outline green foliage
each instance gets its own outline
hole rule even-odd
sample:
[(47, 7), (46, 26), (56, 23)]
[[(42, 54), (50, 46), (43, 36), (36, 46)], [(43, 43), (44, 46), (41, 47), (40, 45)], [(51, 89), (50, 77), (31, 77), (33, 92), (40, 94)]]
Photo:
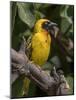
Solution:
[(36, 93), (36, 84), (35, 83), (31, 81), (30, 84), (29, 88), (28, 97), (32, 97), (33, 96), (34, 97)]
[(31, 4), (21, 3), (17, 3), (18, 9), (18, 13), (21, 20), (25, 23), (31, 28), (33, 27), (35, 22), (35, 18), (31, 10), (32, 9), (34, 9), (30, 6), (33, 6)]
[(23, 86), (24, 82), (23, 84), (24, 76), (20, 76), (12, 85), (11, 91), (12, 89), (11, 94), (12, 98), (15, 98), (22, 97), (24, 93), (23, 94), (24, 90)]
[[(11, 2), (11, 30), (12, 36), (11, 34), (12, 40), (12, 45), (11, 45), (14, 49), (18, 50), (18, 49), (20, 45), (19, 43), (21, 42), (21, 37), (24, 36), (25, 36), (26, 39), (32, 34), (34, 25), (37, 20), (41, 18), (46, 18), (57, 23), (62, 33), (61, 36), (62, 34), (62, 39), (65, 40), (66, 45), (67, 43), (66, 41), (69, 39), (71, 39), (72, 43), (74, 41), (73, 38), (74, 37), (73, 26), (74, 21), (73, 20), (74, 14), (73, 16), (74, 10), (74, 6), (70, 5), (61, 5), (45, 4), (29, 3), (15, 2)], [(69, 94), (73, 94), (73, 77), (70, 77), (70, 73), (71, 74), (73, 75), (74, 73), (73, 68), (74, 70), (74, 65), (73, 65), (74, 63), (72, 58), (69, 59), (71, 59), (68, 63), (68, 61), (64, 55), (60, 52), (60, 48), (56, 43), (52, 43), (51, 52), (51, 53), (48, 60), (44, 66), (43, 69), (48, 70), (46, 69), (51, 70), (52, 67), (55, 66), (57, 67), (55, 68), (61, 67), (64, 71), (65, 75), (68, 75), (67, 79), (70, 85), (71, 89), (69, 92)], [(19, 97), (23, 96), (23, 90), (24, 92), (23, 85), (23, 80), (22, 78), (18, 78), (15, 82), (15, 83), (12, 84), (12, 97)], [(36, 87), (32, 85), (34, 84), (32, 83), (31, 83), (28, 96), (35, 96)], [(73, 48), (69, 47), (71, 48), (69, 51), (68, 46), (66, 46), (66, 49), (70, 52), (73, 52)], [(73, 53), (72, 54), (73, 57)]]
[[(72, 8), (68, 6), (61, 6), (60, 13), (61, 19), (62, 17), (61, 22), (61, 30), (64, 34), (65, 33), (70, 25), (71, 25), (71, 27), (68, 31), (68, 34), (71, 30), (73, 34), (73, 28), (72, 30), (73, 26), (73, 22), (72, 17), (74, 17), (70, 15), (72, 14), (68, 14), (69, 7), (71, 11)], [(71, 13), (73, 14), (73, 10)], [(65, 26), (64, 27), (64, 25), (65, 25)]]
[(73, 77), (69, 75), (69, 76), (66, 77), (66, 79), (70, 87), (69, 92), (69, 94), (73, 94), (74, 90), (74, 81)]

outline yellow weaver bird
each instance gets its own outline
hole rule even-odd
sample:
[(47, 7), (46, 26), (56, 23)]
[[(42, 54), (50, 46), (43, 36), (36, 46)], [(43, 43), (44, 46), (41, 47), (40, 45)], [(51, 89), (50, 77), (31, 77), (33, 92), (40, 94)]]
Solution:
[(34, 31), (31, 37), (30, 42), (28, 48), (29, 46), (29, 50), (31, 48), (30, 54), (30, 58), (29, 56), (30, 60), (31, 60), (35, 63), (41, 66), (42, 65), (47, 61), (50, 51), (51, 47), (51, 37), (50, 32), (53, 31), (54, 31), (55, 35), (54, 33), (55, 37), (57, 34), (57, 30), (55, 31), (54, 27), (58, 25), (57, 24), (50, 21), (46, 19), (41, 19), (37, 21), (34, 27)]
[(41, 66), (42, 65), (47, 61), (50, 51), (51, 40), (50, 33), (49, 35), (47, 30), (46, 32), (45, 28), (44, 30), (42, 26), (43, 23), (49, 21), (45, 19), (40, 19), (40, 21), (39, 19), (35, 25), (34, 30), (34, 35), (32, 36), (31, 43), (32, 52), (31, 53), (31, 60), (35, 62), (33, 63), (35, 63)]
[[(27, 48), (31, 50), (30, 53), (30, 60), (34, 62), (36, 64), (40, 65), (41, 66), (46, 63), (47, 60), (51, 49), (51, 37), (50, 32), (53, 31), (53, 33), (56, 33), (52, 35), (56, 36), (57, 34), (57, 30), (55, 30), (55, 27), (57, 27), (57, 24), (50, 21), (51, 20), (43, 19), (39, 19), (36, 23), (34, 27), (34, 31), (31, 37), (30, 42), (26, 43), (29, 44)], [(25, 85), (27, 83), (25, 80)], [(29, 88), (29, 85), (28, 86)], [(25, 87), (26, 89), (26, 86)]]

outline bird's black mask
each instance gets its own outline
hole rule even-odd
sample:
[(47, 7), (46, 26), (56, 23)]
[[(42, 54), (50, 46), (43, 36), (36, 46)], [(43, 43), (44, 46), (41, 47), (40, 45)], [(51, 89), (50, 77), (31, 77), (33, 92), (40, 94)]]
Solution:
[(56, 23), (49, 21), (47, 21), (42, 24), (42, 28), (46, 30), (50, 33), (52, 33), (49, 35), (53, 35), (55, 38), (55, 35), (58, 31), (58, 25)]

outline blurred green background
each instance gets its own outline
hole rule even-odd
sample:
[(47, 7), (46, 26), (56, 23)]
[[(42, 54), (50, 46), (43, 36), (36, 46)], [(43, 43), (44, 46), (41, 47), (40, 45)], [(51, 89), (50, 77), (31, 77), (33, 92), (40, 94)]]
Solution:
[[(73, 29), (74, 21), (74, 6), (72, 5), (62, 5), (50, 4), (32, 3), (14, 2), (10, 2), (10, 6), (11, 10), (10, 9), (11, 15), (11, 47), (15, 49), (15, 50), (19, 50), (20, 45), (22, 36), (25, 36), (26, 40), (32, 34), (34, 25), (37, 20), (41, 18), (45, 18), (50, 20), (58, 24), (58, 26), (61, 31), (63, 42), (66, 46), (66, 48), (68, 51), (72, 56), (72, 58), (66, 56), (66, 58), (60, 51), (59, 46), (55, 43), (52, 44), (52, 52), (49, 56), (49, 58), (45, 65), (43, 66), (44, 70), (51, 70), (51, 69), (55, 64), (56, 68), (57, 68), (61, 67), (63, 70), (66, 78), (70, 86), (69, 94), (73, 94), (74, 90), (74, 58), (74, 46), (73, 48), (74, 42), (74, 27)], [(23, 83), (23, 76), (20, 76), (12, 85), (11, 87), (12, 91), (12, 97), (24, 97), (23, 92), (24, 92)], [(31, 82), (29, 91), (28, 96), (28, 97), (35, 96), (46, 96), (45, 93), (38, 94), (38, 91), (36, 94), (36, 88), (34, 83), (32, 82)]]

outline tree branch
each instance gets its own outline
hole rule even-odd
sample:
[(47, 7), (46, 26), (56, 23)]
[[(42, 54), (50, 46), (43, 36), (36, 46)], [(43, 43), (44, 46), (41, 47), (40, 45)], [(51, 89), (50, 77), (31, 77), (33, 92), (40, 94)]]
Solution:
[[(46, 72), (41, 69), (38, 65), (36, 65), (30, 61), (29, 60), (26, 55), (27, 54), (25, 54), (21, 52), (17, 52), (13, 49), (11, 49), (11, 57), (13, 64), (12, 62), (12, 66), (18, 70), (20, 74), (25, 74), (25, 76), (34, 81), (43, 91), (47, 92), (48, 95), (61, 95), (68, 94), (68, 92), (67, 93), (68, 90), (68, 88), (66, 89), (62, 87), (60, 86), (66, 85), (67, 88), (67, 86), (66, 81), (62, 82), (62, 85), (60, 81), (60, 76), (59, 78), (57, 74), (57, 78), (55, 78), (47, 74), (46, 73)], [(55, 77), (56, 77), (56, 71), (53, 72)], [(61, 89), (65, 92), (60, 92), (61, 90)], [(65, 90), (66, 90), (67, 90), (66, 92)], [(56, 79), (58, 80), (55, 80)]]

